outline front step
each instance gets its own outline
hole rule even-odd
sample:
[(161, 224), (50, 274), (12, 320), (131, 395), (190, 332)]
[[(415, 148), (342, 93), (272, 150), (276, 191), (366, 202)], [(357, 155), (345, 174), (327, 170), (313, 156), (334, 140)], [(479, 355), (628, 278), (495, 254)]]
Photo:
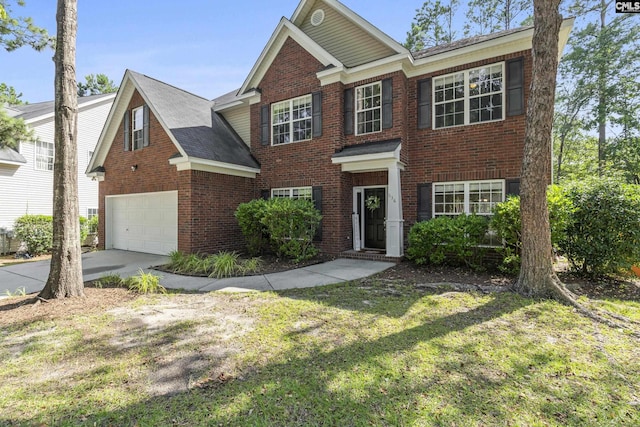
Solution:
[(366, 260), (387, 262), (400, 263), (404, 257), (392, 257), (386, 256), (385, 250), (363, 250), (359, 251), (351, 250), (341, 252), (339, 256), (343, 258), (354, 259), (359, 259)]

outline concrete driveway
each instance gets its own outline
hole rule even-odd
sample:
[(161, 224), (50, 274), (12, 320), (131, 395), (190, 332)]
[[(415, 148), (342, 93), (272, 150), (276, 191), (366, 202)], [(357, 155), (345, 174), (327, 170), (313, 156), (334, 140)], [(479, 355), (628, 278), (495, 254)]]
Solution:
[[(122, 278), (137, 274), (139, 269), (146, 270), (150, 267), (168, 263), (168, 257), (159, 255), (117, 250), (103, 251), (89, 252), (82, 255), (83, 276), (85, 281), (94, 280), (111, 273), (119, 274)], [(50, 261), (27, 262), (15, 265), (0, 267), (0, 296), (7, 295), (7, 291), (13, 294), (22, 289), (28, 294), (40, 291), (44, 286), (49, 275)]]
[[(284, 272), (262, 275), (219, 279), (203, 277), (191, 277), (157, 271), (153, 273), (161, 277), (160, 283), (167, 288), (206, 292), (219, 290), (236, 291), (248, 291), (252, 290), (263, 291), (310, 287), (332, 284), (367, 277), (392, 267), (394, 263), (386, 262), (346, 259), (338, 259), (331, 261)], [(82, 254), (84, 281), (95, 280), (113, 272), (124, 278), (137, 274), (140, 268), (148, 272), (150, 268), (168, 263), (168, 257), (164, 256), (118, 250), (107, 250)], [(44, 287), (49, 274), (50, 260), (0, 267), (0, 297), (23, 289), (27, 294), (38, 292)]]

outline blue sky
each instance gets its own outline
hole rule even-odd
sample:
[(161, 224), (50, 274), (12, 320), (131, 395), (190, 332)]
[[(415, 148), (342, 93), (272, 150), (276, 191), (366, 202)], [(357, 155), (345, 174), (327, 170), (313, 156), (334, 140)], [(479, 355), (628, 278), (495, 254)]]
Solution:
[[(89, 1), (79, 0), (76, 68), (78, 80), (84, 81), (84, 75), (105, 73), (118, 85), (127, 68), (137, 71), (207, 98), (213, 98), (240, 87), (282, 17), (290, 18), (298, 4), (298, 0), (186, 0), (180, 2), (161, 0), (151, 2), (135, 0)], [(54, 99), (53, 81), (54, 77), (53, 51), (35, 52), (32, 48), (24, 47), (11, 53), (0, 50), (0, 81), (13, 87), (23, 94), (22, 99), (31, 103)], [(342, 0), (342, 3), (399, 42), (403, 43), (416, 11), (422, 4), (422, 0)], [(56, 31), (55, 16), (56, 0), (27, 0), (27, 7), (14, 7), (14, 15), (31, 16), (36, 24), (47, 29), (53, 35)]]

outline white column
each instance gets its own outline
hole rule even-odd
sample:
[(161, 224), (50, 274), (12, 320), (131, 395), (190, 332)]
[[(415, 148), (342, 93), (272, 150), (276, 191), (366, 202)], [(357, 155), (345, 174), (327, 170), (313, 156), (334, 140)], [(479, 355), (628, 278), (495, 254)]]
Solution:
[(398, 163), (395, 163), (388, 168), (388, 183), (387, 206), (386, 233), (386, 255), (392, 257), (399, 257), (403, 255), (403, 222), (401, 189), (400, 168)]

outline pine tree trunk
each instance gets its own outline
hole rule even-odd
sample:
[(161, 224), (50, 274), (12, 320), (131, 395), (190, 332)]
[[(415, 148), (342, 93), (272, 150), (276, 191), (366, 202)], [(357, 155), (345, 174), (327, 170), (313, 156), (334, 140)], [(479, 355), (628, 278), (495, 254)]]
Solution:
[(551, 165), (551, 138), (558, 57), (558, 34), (562, 19), (558, 11), (559, 0), (534, 0), (533, 70), (533, 77), (527, 111), (521, 190), (522, 250), (520, 275), (515, 287), (518, 292), (527, 296), (548, 297), (556, 295), (556, 287), (554, 283), (557, 279), (553, 270), (552, 250), (546, 193)]
[(49, 278), (40, 296), (45, 299), (84, 296), (81, 257), (78, 192), (77, 120), (77, 105), (75, 63), (77, 23), (77, 0), (58, 0), (56, 19), (57, 23), (57, 41), (54, 59), (55, 65), (55, 147), (53, 213), (53, 248)]

